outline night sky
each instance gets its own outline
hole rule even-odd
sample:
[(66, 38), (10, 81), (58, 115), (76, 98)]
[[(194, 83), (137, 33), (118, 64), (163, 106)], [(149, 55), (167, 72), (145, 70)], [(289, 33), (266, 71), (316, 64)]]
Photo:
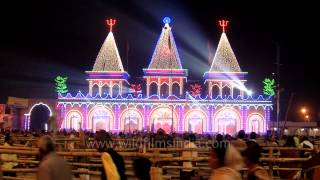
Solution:
[[(169, 16), (173, 19), (171, 24), (184, 69), (189, 69), (188, 79), (192, 82), (201, 82), (203, 73), (209, 69), (208, 60), (208, 42), (210, 42), (213, 54), (218, 43), (221, 32), (216, 21), (222, 18), (230, 20), (230, 25), (227, 30), (227, 35), (242, 70), (249, 72), (247, 86), (254, 91), (255, 95), (262, 94), (262, 80), (276, 72), (276, 43), (280, 45), (282, 97), (282, 115), (286, 111), (290, 94), (294, 94), (292, 107), (289, 112), (289, 120), (301, 120), (298, 111), (300, 107), (305, 106), (311, 111), (311, 116), (313, 120), (319, 119), (320, 105), (319, 87), (318, 48), (319, 32), (316, 5), (305, 1), (301, 4), (290, 2), (290, 4), (280, 4), (273, 2), (254, 4), (250, 3), (244, 4), (228, 2), (222, 3), (218, 1), (211, 3), (199, 1), (149, 1), (139, 0), (135, 1), (71, 0), (63, 1), (9, 1), (12, 3), (1, 5), (0, 48), (0, 76), (1, 84), (0, 103), (5, 103), (8, 96), (32, 98), (56, 98), (53, 79), (58, 75), (64, 75), (69, 77), (68, 83), (70, 92), (87, 91), (86, 75), (84, 71), (92, 69), (97, 54), (108, 32), (105, 23), (106, 19), (112, 17), (118, 19), (114, 31), (115, 37), (124, 66), (131, 76), (130, 82), (140, 82), (143, 75), (142, 68), (147, 68), (163, 25), (162, 20), (163, 16)], [(129, 46), (129, 52), (127, 57), (126, 50)]]

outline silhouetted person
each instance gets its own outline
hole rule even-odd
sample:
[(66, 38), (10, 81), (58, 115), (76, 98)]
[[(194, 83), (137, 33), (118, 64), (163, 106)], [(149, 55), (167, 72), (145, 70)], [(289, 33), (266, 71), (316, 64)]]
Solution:
[(70, 168), (66, 161), (55, 153), (55, 145), (53, 141), (50, 136), (45, 135), (40, 138), (39, 143), (39, 152), (41, 161), (38, 169), (37, 176), (37, 180), (72, 180), (72, 173)]
[[(104, 164), (103, 162), (104, 167), (101, 170), (101, 180), (106, 180), (108, 176), (106, 170), (115, 170), (108, 167), (105, 167), (105, 163), (110, 165), (112, 166), (113, 162), (116, 167), (116, 169), (115, 169), (120, 177), (121, 180), (126, 180), (127, 178), (125, 174), (125, 163), (121, 155), (115, 151), (114, 150), (112, 146), (112, 142), (111, 137), (106, 131), (102, 130), (96, 133), (95, 140), (98, 152), (105, 152), (108, 154), (103, 154), (106, 156), (102, 156), (102, 161), (106, 160)], [(112, 159), (112, 160), (108, 157), (110, 156)], [(109, 172), (112, 173), (117, 173), (115, 172)]]
[(143, 157), (139, 157), (133, 161), (133, 167), (136, 178), (138, 178), (138, 180), (149, 180), (151, 179), (150, 174), (151, 165), (152, 165), (151, 161), (148, 159)]
[(268, 174), (268, 173), (263, 167), (259, 165), (259, 160), (261, 156), (262, 149), (260, 147), (256, 142), (252, 141), (248, 141), (247, 144), (247, 148), (242, 154), (244, 158), (247, 168), (248, 166), (248, 171), (247, 180), (271, 180), (271, 179)]

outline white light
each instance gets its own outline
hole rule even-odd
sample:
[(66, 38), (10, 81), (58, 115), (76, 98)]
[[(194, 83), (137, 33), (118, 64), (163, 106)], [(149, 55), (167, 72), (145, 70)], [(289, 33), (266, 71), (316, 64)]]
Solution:
[(278, 128), (274, 127), (274, 131), (278, 130), (276, 129)]
[(285, 129), (284, 132), (288, 132), (288, 129)]
[(315, 128), (314, 131), (318, 131), (318, 128)]
[(250, 96), (252, 96), (253, 93), (252, 90), (247, 90), (247, 94)]
[(45, 124), (45, 131), (49, 130), (48, 129), (48, 126), (46, 122)]
[(301, 130), (302, 131), (304, 131), (303, 127)]

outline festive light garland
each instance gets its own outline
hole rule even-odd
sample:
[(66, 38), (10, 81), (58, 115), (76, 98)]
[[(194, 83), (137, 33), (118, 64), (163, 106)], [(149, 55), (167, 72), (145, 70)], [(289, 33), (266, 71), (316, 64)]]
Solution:
[(124, 71), (122, 63), (116, 44), (112, 31), (111, 33), (110, 31), (100, 50), (97, 57), (92, 71)]
[(163, 21), (164, 21), (165, 25), (162, 30), (160, 37), (158, 41), (154, 52), (150, 63), (148, 69), (182, 69), (182, 67), (180, 59), (174, 38), (170, 27), (169, 24), (171, 21), (169, 17), (169, 20), (166, 16)]
[(237, 60), (234, 53), (232, 49), (225, 33), (222, 33), (216, 52), (214, 57), (213, 62), (210, 69), (210, 72), (241, 72), (241, 70)]

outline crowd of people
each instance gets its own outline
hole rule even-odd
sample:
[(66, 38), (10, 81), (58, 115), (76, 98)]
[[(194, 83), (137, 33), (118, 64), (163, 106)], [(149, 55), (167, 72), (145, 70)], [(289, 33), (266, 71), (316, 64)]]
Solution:
[[(302, 167), (307, 168), (320, 164), (319, 155), (313, 143), (310, 141), (308, 136), (284, 136), (279, 139), (275, 136), (270, 136), (261, 141), (261, 137), (257, 134), (253, 132), (248, 135), (242, 130), (238, 132), (236, 137), (228, 135), (217, 134), (213, 135), (210, 134), (202, 135), (190, 133), (178, 134), (179, 133), (166, 134), (164, 130), (159, 129), (156, 133), (144, 132), (123, 133), (113, 134), (102, 130), (95, 133), (82, 131), (78, 132), (65, 130), (57, 132), (56, 136), (63, 136), (69, 138), (79, 138), (82, 143), (82, 148), (86, 148), (86, 142), (91, 138), (95, 143), (95, 147), (97, 151), (102, 153), (101, 160), (103, 166), (100, 168), (101, 174), (101, 179), (123, 180), (127, 179), (125, 172), (126, 171), (124, 158), (114, 149), (119, 146), (115, 140), (120, 138), (129, 139), (139, 139), (138, 146), (151, 144), (151, 147), (174, 147), (178, 141), (183, 142), (181, 147), (189, 149), (182, 152), (181, 156), (187, 158), (194, 157), (198, 157), (197, 148), (201, 145), (200, 141), (210, 142), (205, 145), (210, 147), (210, 156), (209, 164), (212, 169), (211, 180), (239, 180), (244, 178), (250, 180), (269, 180), (271, 178), (268, 172), (260, 161), (263, 150), (262, 146), (276, 146), (291, 147), (315, 149), (315, 151), (298, 151), (291, 149), (276, 151), (273, 153), (279, 153), (281, 157), (294, 158), (303, 157), (307, 157), (311, 160)], [(13, 146), (13, 136), (18, 135), (25, 137), (35, 137), (39, 139), (37, 145), (23, 138), (19, 143), (29, 147), (39, 147), (39, 153), (38, 160), (40, 160), (36, 177), (40, 180), (71, 180), (73, 176), (70, 168), (67, 162), (61, 157), (56, 154), (56, 146), (51, 134), (44, 131), (40, 132), (22, 132), (14, 131), (12, 132), (1, 132), (4, 136), (4, 142), (3, 146), (8, 147)], [(133, 168), (136, 178), (142, 180), (149, 180), (153, 177), (151, 172), (152, 163), (148, 158), (142, 157), (136, 157), (133, 161)], [(183, 167), (180, 172), (180, 179), (193, 179), (197, 178), (196, 172), (191, 168), (196, 165), (190, 161), (181, 162)], [(0, 159), (2, 163), (1, 169), (12, 169), (18, 166), (17, 162), (7, 160), (16, 160), (19, 158), (14, 154), (1, 154)], [(301, 176), (301, 171), (279, 171), (278, 175), (284, 179), (299, 179)], [(282, 163), (280, 167), (294, 168), (298, 165), (294, 163)], [(4, 172), (3, 176), (16, 176), (16, 173), (12, 173)], [(315, 172), (310, 177), (319, 178), (320, 175)], [(71, 141), (68, 148), (75, 148)], [(112, 146), (101, 146), (101, 144), (106, 144), (106, 142)], [(246, 174), (242, 169), (247, 168)], [(179, 143), (180, 148), (182, 143)], [(165, 143), (158, 143), (159, 141)]]

